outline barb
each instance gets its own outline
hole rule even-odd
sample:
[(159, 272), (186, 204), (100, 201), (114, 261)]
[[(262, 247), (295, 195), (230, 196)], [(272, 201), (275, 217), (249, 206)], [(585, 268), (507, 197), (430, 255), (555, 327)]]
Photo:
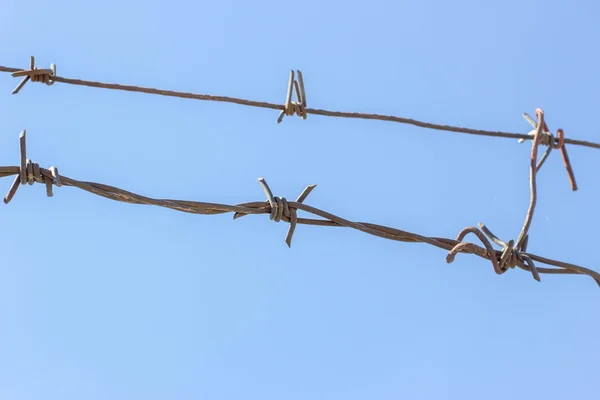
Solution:
[[(260, 177), (258, 180), (266, 195), (268, 203), (271, 208), (270, 219), (280, 223), (283, 217), (289, 219), (290, 225), (285, 241), (290, 248), (293, 235), (298, 221), (297, 216), (296, 209), (292, 207), (290, 208), (287, 200), (283, 197), (274, 197), (270, 188), (264, 178)], [(312, 184), (307, 186), (297, 199), (295, 203), (302, 203), (317, 185)], [(247, 214), (236, 212), (232, 218), (235, 219), (242, 217)]]
[[(284, 110), (282, 110), (277, 120), (277, 123), (281, 123), (285, 115), (292, 116), (297, 113), (304, 121), (307, 117), (306, 107), (307, 105), (302, 73), (297, 69), (298, 81), (294, 80), (294, 72), (292, 69), (290, 72), (286, 102), (284, 106)], [(293, 87), (295, 90), (298, 102), (291, 102)]]
[[(4, 203), (8, 204), (12, 199), (16, 193), (20, 185), (39, 183), (44, 183), (46, 186), (46, 192), (48, 197), (53, 197), (53, 185), (62, 186), (57, 168), (53, 166), (48, 170), (40, 168), (38, 163), (34, 163), (26, 156), (26, 130), (22, 130), (19, 137), (20, 143), (20, 167), (14, 180), (7, 194), (4, 199)], [(7, 170), (0, 168), (0, 177), (8, 176), (13, 174), (14, 167), (7, 167)]]
[(48, 85), (53, 85), (54, 83), (53, 79), (56, 75), (56, 68), (55, 64), (51, 64), (51, 69), (39, 69), (35, 67), (35, 60), (34, 56), (30, 56), (30, 69), (26, 70), (16, 71), (12, 73), (12, 77), (19, 77), (26, 76), (18, 85), (13, 91), (12, 94), (17, 94), (24, 86), (30, 79), (33, 82), (39, 82), (44, 83)]
[[(105, 198), (126, 203), (152, 205), (189, 213), (207, 215), (213, 215), (234, 212), (234, 219), (246, 215), (269, 214), (271, 219), (277, 222), (282, 221), (290, 223), (290, 228), (286, 237), (286, 243), (290, 246), (296, 224), (352, 228), (371, 235), (394, 241), (413, 243), (425, 243), (450, 252), (447, 257), (447, 262), (451, 263), (457, 253), (472, 254), (492, 261), (497, 272), (503, 273), (507, 268), (516, 266), (529, 271), (539, 280), (539, 274), (581, 274), (591, 276), (600, 287), (600, 273), (574, 264), (550, 259), (526, 252), (527, 236), (512, 250), (512, 241), (508, 243), (501, 242), (480, 223), (480, 227), (498, 244), (504, 246), (503, 251), (495, 251), (485, 236), (474, 227), (464, 229), (456, 240), (436, 237), (428, 237), (394, 228), (365, 222), (353, 222), (330, 213), (303, 203), (310, 192), (314, 189), (315, 185), (309, 185), (293, 203), (281, 197), (274, 197), (264, 178), (258, 179), (267, 197), (267, 201), (248, 202), (235, 205), (179, 200), (150, 198), (107, 185), (92, 182), (80, 181), (58, 174), (58, 170), (54, 167), (48, 170), (40, 167), (26, 158), (26, 136), (24, 131), (20, 134), (21, 166), (0, 166), (0, 178), (17, 174), (14, 183), (5, 199), (6, 204), (12, 199), (18, 187), (26, 183), (45, 183), (47, 187), (54, 185), (75, 187)], [(486, 247), (478, 246), (474, 244), (462, 242), (463, 237), (471, 232), (478, 236)], [(295, 214), (299, 210), (320, 218), (300, 218)], [(551, 266), (538, 268), (533, 265), (534, 261)]]
[[(511, 240), (507, 243), (499, 239), (482, 223), (478, 223), (481, 231), (472, 226), (464, 228), (458, 235), (456, 239), (459, 243), (450, 250), (446, 258), (447, 263), (452, 263), (457, 253), (474, 246), (472, 243), (461, 241), (470, 233), (475, 234), (485, 247), (488, 256), (492, 263), (495, 272), (499, 275), (516, 266), (531, 272), (534, 279), (540, 282), (539, 272), (532, 260), (531, 257), (525, 254), (527, 242), (527, 235), (525, 242), (519, 247), (513, 246), (515, 241)], [(488, 238), (501, 247), (503, 247), (499, 255), (493, 248)]]
[[(290, 106), (266, 102), (223, 96), (200, 94), (129, 85), (68, 78), (57, 76), (54, 72), (50, 82), (59, 82), (74, 85), (158, 95), (207, 101), (225, 102), (241, 105), (282, 111), (287, 114), (292, 107), (296, 112), (296, 107), (290, 101)], [(393, 122), (412, 125), (423, 128), (435, 130), (492, 137), (527, 140), (531, 140), (532, 136), (527, 134), (475, 129), (426, 122), (398, 116), (354, 112), (334, 111), (319, 109), (307, 108), (305, 95), (299, 86), (297, 93), (302, 95), (302, 99), (298, 96), (299, 105), (304, 101), (304, 108), (302, 112), (305, 118), (309, 114), (331, 117), (374, 120)], [(574, 145), (600, 149), (600, 143), (574, 139), (564, 138), (565, 143)], [(19, 73), (26, 73), (22, 69), (4, 66), (0, 66), (0, 72)], [(280, 118), (284, 117), (280, 113)]]
[[(540, 139), (540, 143), (549, 147), (542, 157), (537, 165), (537, 172), (539, 170), (549, 155), (553, 148), (560, 149), (564, 164), (567, 171), (568, 177), (572, 190), (574, 191), (578, 190), (577, 184), (575, 179), (574, 174), (568, 155), (565, 145), (564, 131), (560, 127), (557, 131), (558, 138), (556, 140), (550, 132), (546, 122), (544, 120), (543, 125), (543, 130)], [(535, 129), (528, 134), (533, 136), (537, 133), (538, 125), (527, 113), (523, 113), (523, 116), (531, 125)], [(517, 142), (522, 143), (525, 141), (521, 139)]]

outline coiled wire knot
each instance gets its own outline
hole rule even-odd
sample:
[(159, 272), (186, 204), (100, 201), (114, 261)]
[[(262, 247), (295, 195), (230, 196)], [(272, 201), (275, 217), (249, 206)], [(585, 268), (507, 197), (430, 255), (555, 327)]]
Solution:
[(12, 185), (4, 199), (4, 203), (7, 204), (12, 200), (17, 191), (19, 186), (27, 184), (32, 185), (35, 183), (42, 183), (46, 185), (46, 193), (48, 197), (53, 197), (53, 185), (62, 186), (58, 168), (53, 166), (47, 170), (40, 167), (38, 163), (35, 163), (26, 157), (26, 132), (24, 129), (20, 135), (20, 149), (21, 161), (18, 175), (14, 180)]
[[(287, 95), (285, 105), (278, 118), (276, 123), (281, 123), (285, 115), (292, 116), (295, 114), (299, 116), (304, 120), (307, 118), (307, 114), (306, 107), (307, 107), (306, 98), (302, 74), (299, 70), (297, 70), (298, 78), (298, 82), (294, 78), (294, 71), (291, 69), (289, 78)], [(296, 93), (297, 102), (292, 102), (292, 92), (294, 89)]]
[[(524, 235), (522, 239), (515, 245), (514, 240), (510, 240), (508, 243), (501, 240), (497, 237), (482, 223), (478, 223), (480, 230), (474, 227), (468, 227), (459, 232), (456, 241), (460, 242), (453, 247), (449, 252), (446, 258), (447, 263), (452, 263), (459, 252), (472, 252), (475, 246), (471, 243), (461, 241), (470, 233), (475, 234), (485, 247), (488, 256), (492, 263), (494, 271), (499, 275), (516, 266), (532, 273), (533, 278), (539, 282), (540, 277), (533, 261), (529, 256), (525, 254), (528, 241), (528, 235)], [(490, 240), (502, 248), (500, 253), (492, 248)]]
[[(316, 186), (313, 184), (307, 186), (296, 200), (296, 201), (290, 204), (284, 197), (277, 197), (273, 196), (272, 192), (264, 178), (260, 177), (258, 181), (266, 194), (268, 207), (269, 207), (270, 220), (277, 222), (283, 221), (291, 223), (287, 233), (285, 241), (290, 248), (291, 246), (292, 238), (298, 221), (297, 214), (297, 208), (307, 197)], [(233, 218), (236, 219), (246, 215), (240, 212), (236, 212)]]
[(291, 219), (293, 213), (294, 215), (296, 211), (294, 208), (290, 209), (289, 204), (284, 197), (273, 197), (269, 202), (271, 209), (270, 216), (270, 220), (274, 220), (276, 222), (280, 222), (283, 216), (287, 219)]
[(51, 64), (51, 69), (39, 69), (35, 67), (35, 60), (34, 56), (30, 56), (30, 70), (25, 70), (19, 71), (12, 73), (12, 77), (25, 77), (18, 85), (13, 91), (12, 94), (17, 94), (24, 86), (30, 79), (33, 82), (38, 82), (43, 83), (47, 85), (53, 85), (54, 83), (53, 79), (56, 75), (56, 64)]

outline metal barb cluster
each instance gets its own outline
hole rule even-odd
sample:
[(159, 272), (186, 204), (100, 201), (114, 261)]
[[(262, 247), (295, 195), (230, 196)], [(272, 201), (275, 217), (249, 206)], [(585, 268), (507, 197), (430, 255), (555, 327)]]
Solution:
[[(547, 124), (544, 120), (541, 125), (543, 130), (540, 134), (540, 143), (548, 147), (538, 163), (536, 169), (536, 173), (540, 169), (553, 149), (559, 149), (561, 153), (568, 176), (572, 190), (574, 191), (578, 190), (577, 184), (575, 179), (574, 174), (566, 148), (565, 143), (565, 139), (563, 130), (559, 128), (557, 131), (557, 138), (555, 138), (549, 130)], [(531, 124), (534, 129), (528, 133), (530, 136), (534, 137), (538, 130), (539, 126), (527, 113), (523, 113), (523, 117)], [(519, 139), (518, 142), (523, 143), (525, 139)]]
[[(283, 220), (290, 223), (290, 225), (285, 240), (286, 244), (291, 247), (292, 238), (295, 231), (298, 219), (297, 218), (297, 208), (289, 204), (285, 197), (275, 197), (264, 178), (260, 177), (258, 181), (263, 189), (267, 197), (267, 202), (270, 209), (270, 220), (274, 220), (276, 222)], [(313, 184), (307, 186), (295, 201), (297, 203), (302, 203), (317, 185)], [(236, 212), (233, 217), (234, 220), (248, 214), (240, 212)]]
[[(302, 74), (299, 70), (297, 70), (298, 80), (294, 80), (294, 71), (291, 69), (289, 78), (287, 95), (285, 105), (278, 118), (276, 123), (281, 123), (285, 115), (292, 116), (295, 114), (299, 116), (304, 120), (307, 118), (307, 113), (306, 109), (307, 105), (303, 79)], [(298, 102), (292, 102), (292, 91), (295, 90), (296, 95)]]
[(34, 56), (30, 56), (30, 70), (25, 70), (17, 71), (12, 73), (12, 77), (25, 77), (18, 85), (13, 91), (12, 94), (17, 94), (24, 86), (28, 81), (45, 83), (47, 85), (53, 85), (54, 83), (53, 79), (56, 75), (56, 64), (51, 64), (51, 69), (39, 69), (35, 67), (35, 60)]
[[(26, 130), (23, 130), (20, 135), (20, 166), (18, 175), (15, 178), (8, 193), (4, 199), (4, 203), (8, 204), (12, 199), (16, 193), (20, 185), (39, 183), (44, 183), (46, 186), (46, 193), (48, 197), (53, 197), (53, 185), (62, 186), (59, 173), (57, 168), (53, 166), (48, 170), (41, 168), (38, 163), (35, 163), (28, 159), (26, 153)], [(0, 176), (6, 176), (6, 171), (0, 170), (1, 174)]]
[[(517, 266), (524, 270), (531, 272), (534, 279), (539, 282), (540, 278), (538, 271), (533, 261), (529, 256), (525, 254), (528, 240), (528, 236), (525, 236), (525, 240), (518, 246), (514, 246), (514, 240), (510, 240), (509, 242), (505, 242), (496, 237), (483, 223), (478, 223), (480, 230), (472, 226), (464, 228), (457, 236), (456, 241), (460, 242), (449, 251), (446, 260), (449, 264), (453, 262), (457, 253), (471, 246), (473, 244), (461, 241), (470, 233), (475, 234), (484, 246), (491, 261), (494, 271), (499, 275), (504, 273), (510, 268)], [(491, 245), (490, 240), (502, 248), (501, 253), (498, 255)]]

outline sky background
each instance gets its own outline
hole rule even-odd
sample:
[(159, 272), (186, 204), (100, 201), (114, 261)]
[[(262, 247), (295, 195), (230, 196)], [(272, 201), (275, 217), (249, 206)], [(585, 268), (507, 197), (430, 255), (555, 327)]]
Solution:
[[(447, 265), (444, 251), (424, 245), (388, 241), (348, 229), (298, 226), (291, 250), (283, 243), (288, 226), (261, 215), (232, 221), (232, 215), (205, 216), (115, 202), (69, 187), (55, 188), (55, 196), (47, 199), (43, 185), (21, 187), (11, 204), (0, 207), (3, 256), (0, 268), (0, 398), (9, 400), (132, 399), (531, 399), (597, 399), (600, 290), (587, 276), (543, 276), (540, 284), (518, 268), (498, 277), (488, 261), (463, 254)], [(0, 13), (0, 65), (25, 69), (32, 54), (41, 68), (55, 62), (60, 76), (284, 103), (290, 68), (303, 71), (309, 107), (390, 114), (446, 124), (525, 133), (532, 129), (520, 115), (541, 106), (551, 129), (563, 128), (568, 137), (600, 142), (600, 129), (591, 120), (597, 114), (600, 60), (597, 50), (599, 3), (591, 1), (329, 1), (168, 1), (4, 1)], [(306, 203), (352, 220), (384, 224), (425, 235), (453, 238), (464, 227), (482, 221), (504, 240), (518, 237), (529, 202), (528, 171), (530, 143), (441, 132), (394, 123), (309, 116), (304, 121), (294, 115), (277, 124), (278, 111), (66, 85), (28, 84), (16, 97), (10, 94), (19, 80), (0, 73), (0, 165), (19, 165), (19, 131), (28, 129), (28, 156), (45, 168), (55, 165), (64, 176), (108, 184), (149, 196), (233, 204), (266, 199), (256, 179), (265, 176), (275, 195), (295, 199), (307, 184), (318, 184)], [(530, 234), (530, 252), (599, 270), (597, 247), (600, 151), (570, 145), (569, 152), (580, 190), (572, 193), (559, 153), (554, 151), (538, 176), (538, 204)], [(7, 191), (13, 178), (4, 178), (1, 191)]]

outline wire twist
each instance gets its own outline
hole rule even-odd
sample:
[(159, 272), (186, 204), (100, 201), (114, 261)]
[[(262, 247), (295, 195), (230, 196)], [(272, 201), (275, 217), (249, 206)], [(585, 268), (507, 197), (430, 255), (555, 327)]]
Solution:
[[(531, 272), (534, 279), (539, 282), (540, 278), (538, 271), (532, 259), (525, 253), (527, 248), (528, 236), (525, 236), (525, 239), (520, 246), (514, 246), (514, 240), (505, 242), (496, 237), (483, 223), (478, 223), (480, 230), (472, 226), (464, 228), (457, 236), (456, 241), (460, 242), (449, 251), (446, 259), (447, 263), (453, 263), (457, 253), (468, 250), (474, 244), (462, 241), (470, 233), (475, 234), (485, 247), (488, 256), (492, 263), (493, 268), (496, 273), (500, 275), (504, 273), (510, 268), (517, 266), (524, 270)], [(490, 240), (502, 248), (500, 254), (494, 250)]]

